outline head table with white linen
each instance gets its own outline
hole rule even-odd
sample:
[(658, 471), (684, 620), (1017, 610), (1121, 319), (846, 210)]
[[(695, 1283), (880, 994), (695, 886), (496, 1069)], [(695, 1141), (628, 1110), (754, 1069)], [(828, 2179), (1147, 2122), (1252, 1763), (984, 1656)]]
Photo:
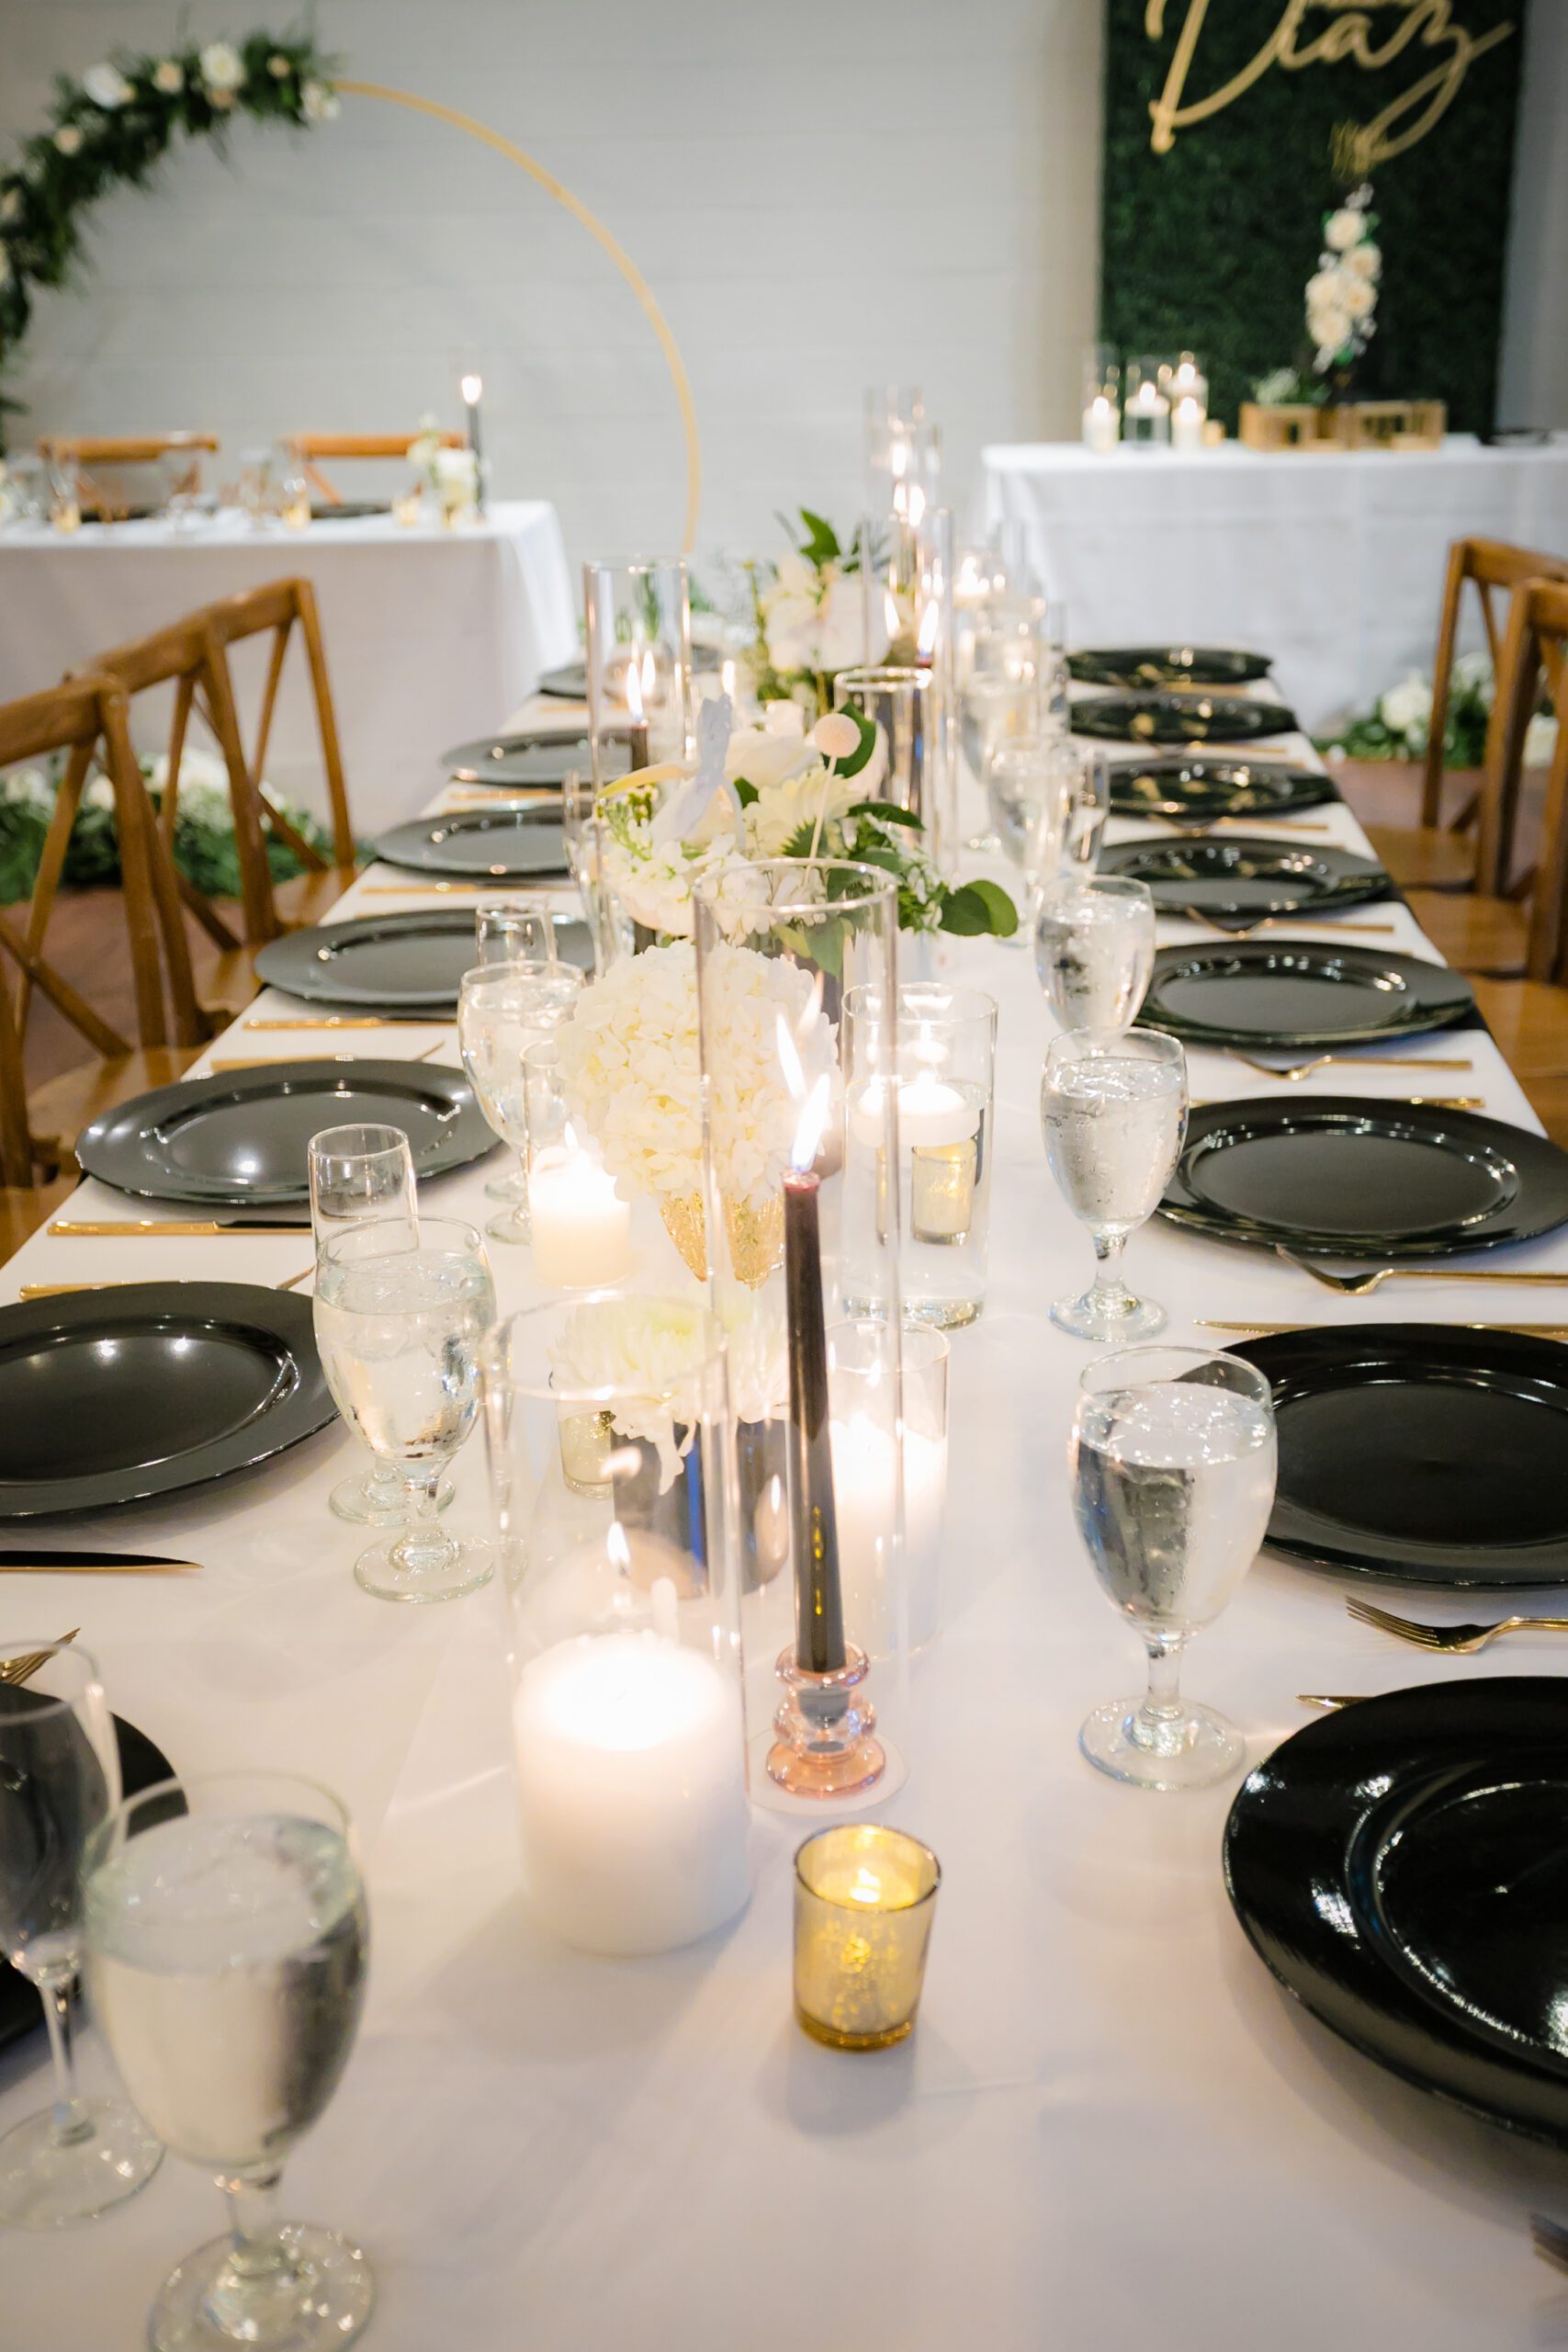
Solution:
[[(1437, 628), (1437, 595), (1450, 543), (1461, 536), (1490, 537), (1559, 555), (1568, 554), (1568, 434), (1540, 448), (1485, 448), (1471, 435), (1449, 435), (1438, 451), (1256, 450), (1234, 441), (1191, 452), (1122, 445), (1100, 453), (1074, 443), (989, 447), (985, 452), (987, 526), (1019, 525), (1032, 565), (1066, 607), (1070, 641), (1080, 647), (1134, 642), (1255, 646), (1277, 654), (1276, 681), (1303, 725), (1315, 733), (1371, 707), (1381, 695), (1413, 671), (1430, 675)], [(1469, 611), (1464, 644), (1483, 644), (1478, 610)]]
[[(493, 503), (484, 520), (458, 528), (397, 523), (389, 514), (315, 522), (299, 532), (273, 523), (257, 529), (237, 509), (187, 518), (85, 526), (67, 535), (38, 524), (0, 530), (0, 701), (40, 689), (108, 649), (150, 632), (200, 605), (283, 577), (306, 576), (316, 591), (354, 822), (367, 836), (417, 812), (430, 795), (444, 749), (501, 721), (547, 670), (576, 654), (578, 602), (555, 508), (544, 501)], [(296, 649), (286, 673), (266, 762), (266, 780), (283, 795), (324, 810), (321, 759), (302, 657)], [(247, 745), (252, 741), (265, 664), (241, 647), (232, 656)], [(166, 701), (147, 695), (132, 709), (137, 749), (156, 752), (166, 746)]]
[[(1286, 1999), (1244, 1942), (1222, 1885), (1219, 1837), (1234, 1789), (1156, 1798), (1100, 1777), (1077, 1754), (1076, 1729), (1091, 1703), (1140, 1687), (1142, 1655), (1099, 1595), (1072, 1521), (1064, 1453), (1077, 1376), (1094, 1353), (1047, 1322), (1047, 1300), (1088, 1272), (1090, 1250), (1046, 1171), (1036, 1106), (1047, 1020), (1027, 951), (970, 942), (947, 947), (950, 967), (1000, 1001), (990, 1301), (977, 1325), (953, 1334), (953, 1423), (942, 1633), (916, 1668), (920, 1739), (887, 1816), (931, 1843), (945, 1871), (923, 2007), (911, 2041), (874, 2056), (830, 2052), (791, 2019), (791, 1857), (798, 1825), (756, 1814), (754, 1898), (735, 1927), (686, 1951), (636, 1963), (580, 1958), (529, 1923), (518, 1894), (500, 1592), (404, 1611), (367, 1598), (349, 1573), (364, 1537), (327, 1511), (351, 1448), (335, 1428), (246, 1480), (73, 1529), (62, 1540), (169, 1551), (203, 1564), (184, 1578), (0, 1578), (0, 1638), (52, 1637), (74, 1623), (101, 1663), (111, 1701), (186, 1771), (250, 1763), (305, 1771), (341, 1792), (355, 1815), (371, 1895), (373, 1955), (367, 2021), (337, 2097), (287, 2170), (285, 2210), (355, 2233), (377, 2265), (378, 2351), (786, 2352), (829, 2335), (877, 2352), (1079, 2352), (1150, 2338), (1178, 2352), (1315, 2352), (1325, 2339), (1439, 2352), (1526, 2352), (1564, 2301), (1527, 2242), (1526, 2208), (1568, 2209), (1568, 2160), (1450, 2112), (1356, 2056)], [(73, 2237), (7, 2237), (0, 2339), (24, 2352), (133, 2352), (158, 2279), (217, 2220), (211, 2184), (171, 2159), (141, 2195)], [(1184, 1680), (1245, 1728), (1253, 1761), (1307, 1719), (1298, 1691), (1371, 1691), (1427, 1679), (1407, 1653), (1347, 1619), (1343, 1584), (1264, 1555), (1224, 1619), (1194, 1644)], [(1132, 1241), (1130, 1273), (1190, 1340), (1196, 1317), (1377, 1320), (1385, 1303), (1333, 1298), (1270, 1255), (1216, 1246), (1156, 1220)], [(309, 1234), (160, 1242), (34, 1238), (0, 1275), (0, 1297), (28, 1283), (208, 1275), (277, 1283), (309, 1267)], [(1468, 1030), (1401, 1047), (1472, 1058), (1463, 1084), (1495, 1117), (1538, 1125), (1487, 1035)], [(0, 2127), (36, 2107), (47, 2079), (38, 2041), (0, 2061)], [(1280, 1090), (1219, 1054), (1191, 1054), (1195, 1097)], [(480, 1220), (489, 1161), (423, 1188), (429, 1207)], [(489, 1524), (479, 1442), (457, 1458), (456, 1526)], [(526, 1251), (491, 1248), (503, 1312), (535, 1299)], [(457, 1056), (449, 1030), (378, 1031), (370, 1052)], [(416, 879), (378, 869), (341, 903), (341, 915), (435, 900), (363, 893)], [(214, 1050), (229, 1056), (323, 1049), (240, 1024)], [(1517, 1266), (1568, 1267), (1568, 1234), (1507, 1252)], [(1402, 1317), (1450, 1313), (1443, 1289), (1403, 1283)], [(1407, 909), (1392, 906), (1392, 946), (1434, 956)], [(1365, 847), (1348, 808), (1310, 812), (1343, 846)], [(1481, 1312), (1529, 1318), (1532, 1294), (1499, 1287)], [(1421, 1074), (1368, 1068), (1364, 1090), (1396, 1097)], [(89, 1182), (78, 1213), (125, 1216), (124, 1200)], [(1518, 1642), (1498, 1670), (1546, 1668), (1540, 1644)], [(251, 1018), (291, 1010), (269, 992)], [(107, 2064), (88, 2035), (88, 2081)]]

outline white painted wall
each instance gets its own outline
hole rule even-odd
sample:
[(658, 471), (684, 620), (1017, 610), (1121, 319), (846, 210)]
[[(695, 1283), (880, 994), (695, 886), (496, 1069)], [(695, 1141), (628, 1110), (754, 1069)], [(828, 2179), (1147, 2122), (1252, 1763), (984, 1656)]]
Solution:
[[(862, 388), (875, 379), (921, 380), (948, 436), (950, 486), (960, 500), (976, 484), (980, 444), (1075, 430), (1081, 348), (1092, 334), (1098, 263), (1100, 0), (320, 0), (319, 34), (350, 73), (439, 97), (513, 138), (557, 175), (624, 243), (666, 311), (692, 377), (707, 476), (699, 545), (746, 553), (775, 545), (774, 510), (804, 500), (848, 520), (860, 505)], [(347, 99), (341, 121), (304, 139), (239, 127), (228, 164), (201, 147), (175, 158), (154, 194), (113, 197), (99, 215), (85, 290), (42, 298), (18, 387), (38, 429), (215, 426), (231, 451), (289, 427), (395, 429), (434, 408), (458, 423), (457, 363), (471, 350), (486, 375), (488, 443), (498, 493), (554, 498), (574, 557), (672, 546), (684, 511), (682, 444), (673, 396), (656, 344), (630, 294), (583, 231), (504, 161), (447, 128), (383, 105)], [(152, 50), (171, 35), (173, 0), (0, 0), (0, 139), (38, 124), (55, 71), (80, 72), (118, 44)], [(190, 34), (205, 40), (268, 21), (266, 0), (193, 0)]]

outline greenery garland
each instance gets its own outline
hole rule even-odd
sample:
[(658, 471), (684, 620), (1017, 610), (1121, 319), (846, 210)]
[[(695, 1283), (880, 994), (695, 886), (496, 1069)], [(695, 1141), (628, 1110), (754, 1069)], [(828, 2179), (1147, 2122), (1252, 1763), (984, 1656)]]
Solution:
[[(83, 254), (83, 217), (100, 198), (123, 183), (144, 188), (178, 131), (220, 140), (236, 114), (301, 128), (331, 120), (340, 109), (331, 79), (333, 65), (308, 35), (254, 31), (239, 45), (220, 40), (157, 55), (123, 53), (91, 67), (78, 81), (59, 77), (51, 125), (24, 141), (19, 161), (0, 175), (0, 371), (13, 364), (32, 315), (34, 288), (64, 286)], [(0, 397), (0, 413), (19, 404)]]

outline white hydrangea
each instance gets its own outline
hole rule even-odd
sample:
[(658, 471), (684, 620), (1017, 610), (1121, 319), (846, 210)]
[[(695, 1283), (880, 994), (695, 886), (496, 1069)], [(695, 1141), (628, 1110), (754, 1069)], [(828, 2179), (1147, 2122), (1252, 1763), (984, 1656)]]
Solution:
[(300, 96), (302, 110), (306, 119), (312, 124), (324, 123), (337, 119), (341, 112), (341, 101), (335, 90), (329, 85), (318, 80), (309, 80), (302, 85)]
[(740, 861), (732, 838), (716, 840), (697, 848), (678, 842), (656, 849), (648, 844), (645, 828), (624, 840), (609, 839), (603, 853), (604, 880), (634, 922), (673, 939), (690, 937), (693, 928), (692, 899), (695, 885), (709, 875), (726, 870)]
[(131, 85), (113, 63), (106, 62), (91, 66), (83, 76), (83, 89), (95, 105), (107, 111), (113, 111), (126, 104), (133, 96)]
[[(634, 1296), (583, 1304), (567, 1316), (551, 1353), (552, 1385), (567, 1398), (581, 1400), (585, 1391), (611, 1405), (614, 1429), (625, 1436), (648, 1440), (659, 1454), (660, 1493), (672, 1486), (681, 1456), (690, 1449), (704, 1408), (694, 1375), (715, 1350), (716, 1329), (701, 1303)], [(683, 1424), (683, 1438), (677, 1443), (675, 1424)]]
[(226, 93), (232, 94), (242, 86), (245, 78), (245, 66), (240, 52), (231, 42), (217, 40), (202, 48), (199, 59), (202, 78), (210, 94)]
[[(619, 960), (584, 990), (557, 1035), (561, 1073), (570, 1108), (597, 1142), (607, 1170), (626, 1187), (664, 1199), (686, 1199), (702, 1182), (702, 1108), (694, 949), (683, 941)], [(811, 1015), (812, 981), (804, 968), (746, 947), (719, 945), (709, 957), (707, 994), (714, 1141), (722, 1189), (729, 1201), (760, 1209), (776, 1197), (798, 1117), (781, 1069), (776, 1030), (781, 1014), (794, 1032), (808, 1075), (830, 1062), (832, 1030), (820, 1012)]]

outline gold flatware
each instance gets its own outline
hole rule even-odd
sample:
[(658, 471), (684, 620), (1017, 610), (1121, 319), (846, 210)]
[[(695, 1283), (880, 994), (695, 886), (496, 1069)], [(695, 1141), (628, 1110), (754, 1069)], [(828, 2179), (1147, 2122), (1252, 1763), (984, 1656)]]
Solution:
[[(1568, 1271), (1433, 1268), (1411, 1265), (1385, 1267), (1357, 1274), (1336, 1274), (1281, 1245), (1275, 1245), (1276, 1255), (1326, 1287), (1348, 1296), (1368, 1296), (1391, 1278), (1438, 1282), (1487, 1283), (1530, 1286), (1568, 1287)], [(1454, 1108), (1462, 1098), (1449, 1105)]]
[(1515, 1615), (1491, 1623), (1466, 1623), (1442, 1627), (1402, 1617), (1351, 1597), (1346, 1605), (1352, 1619), (1416, 1646), (1445, 1654), (1472, 1655), (1501, 1636), (1515, 1632), (1550, 1633), (1568, 1632), (1568, 1618), (1536, 1617)]
[(1191, 910), (1161, 910), (1162, 920), (1182, 922), (1232, 939), (1247, 939), (1265, 930), (1283, 926), (1292, 930), (1388, 936), (1393, 935), (1398, 927), (1392, 923), (1329, 921), (1286, 915), (1264, 918), (1242, 928), (1213, 922)]
[(359, 888), (359, 896), (500, 896), (563, 889), (567, 887), (566, 877), (544, 877), (533, 882), (497, 877), (486, 882), (461, 882), (403, 886), (364, 884)]
[[(258, 1057), (217, 1057), (209, 1062), (209, 1071), (213, 1074), (264, 1069), (271, 1066), (265, 1059)], [(351, 1052), (334, 1054), (305, 1055), (290, 1057), (297, 1060), (351, 1065), (360, 1057)], [(448, 1047), (448, 1038), (444, 1035), (432, 1045), (414, 1055), (392, 1057), (415, 1062), (425, 1061)]]
[[(1477, 1110), (1484, 1107), (1484, 1096), (1401, 1096), (1392, 1095), (1374, 1099), (1393, 1107), (1441, 1107), (1461, 1110)], [(1218, 1098), (1193, 1097), (1190, 1102), (1191, 1108), (1213, 1107), (1216, 1102), (1235, 1099), (1231, 1097)], [(1490, 1275), (1487, 1279), (1504, 1279), (1499, 1275)], [(1463, 1278), (1453, 1275), (1450, 1279)], [(1282, 1255), (1290, 1254), (1281, 1250)]]
[(1299, 1703), (1329, 1713), (1358, 1703), (1364, 1694), (1343, 1694), (1297, 1693)]
[(1156, 814), (1127, 811), (1127, 820), (1160, 824), (1179, 837), (1201, 839), (1223, 827), (1240, 825), (1250, 831), (1263, 830), (1272, 836), (1287, 842), (1297, 837), (1326, 838), (1333, 830), (1325, 824), (1257, 817), (1217, 817), (1200, 826)]
[(313, 1263), (299, 1272), (275, 1284), (276, 1289), (285, 1292), (291, 1291), (312, 1275), (317, 1271)]
[[(1298, 1317), (1292, 1321), (1196, 1319), (1193, 1328), (1234, 1334), (1270, 1336), (1309, 1329), (1353, 1330), (1360, 1327), (1348, 1319), (1325, 1323)], [(1461, 1325), (1445, 1321), (1432, 1323), (1436, 1330), (1462, 1329), (1495, 1332), (1506, 1332), (1558, 1340), (1568, 1338), (1568, 1324), (1530, 1321), (1468, 1321)]]
[(8, 1661), (0, 1668), (0, 1682), (10, 1687), (18, 1687), (30, 1679), (56, 1650), (73, 1643), (80, 1627), (73, 1629), (50, 1647), (37, 1650)]
[(297, 1235), (310, 1227), (307, 1217), (276, 1222), (253, 1221), (179, 1220), (162, 1221), (143, 1220), (52, 1221), (45, 1229), (48, 1236), (68, 1238), (175, 1238)]
[[(143, 1287), (142, 1283), (127, 1280), (102, 1280), (95, 1281), (25, 1283), (19, 1287), (18, 1301), (23, 1302), (118, 1287)], [(291, 1290), (315, 1272), (311, 1265), (300, 1272), (271, 1286), (280, 1291)]]
[(1463, 1057), (1369, 1056), (1324, 1054), (1303, 1063), (1283, 1066), (1259, 1060), (1233, 1049), (1223, 1049), (1228, 1057), (1258, 1072), (1291, 1082), (1306, 1079), (1319, 1069), (1333, 1065), (1353, 1067), (1465, 1071), (1473, 1069), (1473, 1061)]
[(1536, 2255), (1560, 2269), (1568, 2270), (1568, 2229), (1538, 2212), (1532, 2212), (1529, 2217), (1531, 2241)]
[(239, 1024), (239, 1032), (331, 1031), (451, 1025), (438, 1019), (401, 1021), (378, 1016), (355, 1016), (334, 1015), (322, 1018), (261, 1018), (245, 1021)]

